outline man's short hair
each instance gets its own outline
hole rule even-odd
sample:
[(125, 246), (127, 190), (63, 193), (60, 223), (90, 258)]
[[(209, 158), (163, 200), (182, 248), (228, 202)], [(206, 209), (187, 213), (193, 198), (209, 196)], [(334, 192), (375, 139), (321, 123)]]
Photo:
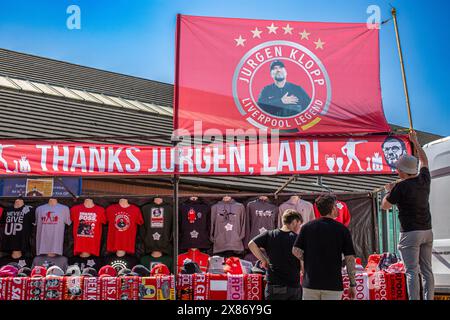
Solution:
[(294, 220), (301, 221), (299, 222), (303, 223), (303, 218), (300, 213), (292, 209), (289, 209), (285, 210), (282, 216), (282, 221), (284, 225), (288, 225), (292, 223)]
[(385, 144), (389, 142), (396, 142), (400, 143), (401, 147), (403, 152), (406, 151), (406, 146), (405, 144), (402, 140), (395, 137), (387, 137), (384, 141), (382, 145), (382, 149), (384, 149)]
[(334, 207), (337, 200), (336, 196), (332, 194), (326, 194), (328, 195), (323, 195), (318, 197), (315, 201), (315, 203), (319, 212), (321, 216), (325, 216), (329, 215), (332, 211)]
[(275, 60), (271, 62), (270, 67), (270, 71), (272, 71), (272, 69), (276, 66), (283, 67), (283, 68), (285, 67), (284, 63), (280, 60)]

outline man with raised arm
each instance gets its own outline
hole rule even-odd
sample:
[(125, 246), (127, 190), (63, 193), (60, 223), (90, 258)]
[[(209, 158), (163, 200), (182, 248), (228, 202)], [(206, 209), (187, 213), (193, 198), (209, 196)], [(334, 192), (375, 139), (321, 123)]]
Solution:
[[(412, 130), (409, 135), (415, 149), (415, 153), (419, 158), (409, 155), (404, 155), (399, 158), (395, 165), (401, 181), (397, 183), (391, 183), (385, 186), (386, 194), (383, 199), (382, 204), (382, 210), (389, 210), (393, 205), (397, 205), (399, 212), (398, 216), (401, 228), (400, 237), (398, 248), (401, 257), (405, 265), (409, 300), (420, 300), (419, 270), (423, 278), (423, 295), (425, 300), (434, 300), (434, 279), (431, 262), (432, 256), (433, 235), (431, 221), (431, 216), (429, 204), (431, 177), (428, 167), (428, 160), (424, 151), (421, 147), (418, 141), (416, 132)], [(420, 161), (420, 170), (418, 174), (418, 161)]]

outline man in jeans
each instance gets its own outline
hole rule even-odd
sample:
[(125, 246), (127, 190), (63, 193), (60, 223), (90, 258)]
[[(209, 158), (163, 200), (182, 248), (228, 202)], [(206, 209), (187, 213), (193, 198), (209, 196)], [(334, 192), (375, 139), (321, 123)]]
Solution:
[(321, 196), (314, 201), (321, 216), (320, 218), (309, 222), (302, 226), (302, 228), (292, 250), (293, 254), (301, 261), (303, 277), (303, 300), (341, 300), (343, 291), (342, 270), (342, 256), (344, 256), (350, 283), (350, 299), (354, 299), (356, 292), (355, 267), (354, 248), (350, 232), (346, 226), (334, 219), (338, 216), (338, 211), (336, 207), (336, 197), (330, 194)]
[(401, 257), (405, 265), (409, 300), (420, 300), (419, 270), (423, 277), (423, 291), (425, 300), (434, 300), (434, 279), (431, 265), (433, 237), (431, 222), (431, 216), (429, 206), (429, 199), (431, 178), (428, 166), (428, 160), (426, 155), (419, 143), (415, 131), (410, 131), (410, 139), (414, 146), (420, 161), (420, 173), (417, 175), (417, 158), (409, 155), (404, 155), (397, 161), (396, 166), (401, 182), (389, 184), (385, 186), (387, 193), (384, 198), (382, 204), (382, 209), (389, 210), (395, 203), (399, 210), (399, 217), (401, 228), (400, 239), (398, 247)]
[[(261, 262), (262, 267), (266, 269), (268, 274), (267, 284), (265, 294), (267, 300), (301, 300), (302, 290), (300, 284), (300, 263), (292, 254), (292, 248), (296, 239), (303, 220), (301, 214), (294, 210), (288, 209), (283, 213), (282, 218), (283, 224), (282, 228), (264, 232), (253, 239), (249, 242), (248, 247), (252, 252)], [(267, 254), (267, 256), (259, 249), (263, 248)]]

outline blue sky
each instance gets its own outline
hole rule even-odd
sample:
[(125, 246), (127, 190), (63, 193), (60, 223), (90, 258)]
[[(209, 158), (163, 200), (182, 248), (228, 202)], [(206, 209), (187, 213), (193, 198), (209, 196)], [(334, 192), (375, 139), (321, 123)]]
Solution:
[[(159, 81), (173, 83), (174, 73), (174, 44), (176, 13), (197, 15), (281, 20), (304, 21), (363, 22), (369, 17), (365, 10), (372, 4), (380, 6), (382, 21), (390, 17), (390, 3), (397, 8), (400, 32), (406, 68), (414, 125), (415, 129), (450, 136), (450, 107), (446, 105), (450, 98), (450, 87), (448, 77), (450, 70), (448, 54), (450, 50), (450, 20), (447, 16), (450, 11), (450, 2), (435, 0), (422, 1), (400, 0), (379, 1), (351, 0), (334, 1), (330, 0), (171, 0), (114, 0), (57, 0), (11, 1), (4, 0), (1, 5), (0, 16), (0, 47)], [(380, 32), (381, 76), (383, 103), (388, 122), (409, 127), (394, 31), (393, 21), (383, 25)], [(66, 10), (71, 3), (81, 7), (81, 30), (69, 30), (66, 26), (67, 15)]]

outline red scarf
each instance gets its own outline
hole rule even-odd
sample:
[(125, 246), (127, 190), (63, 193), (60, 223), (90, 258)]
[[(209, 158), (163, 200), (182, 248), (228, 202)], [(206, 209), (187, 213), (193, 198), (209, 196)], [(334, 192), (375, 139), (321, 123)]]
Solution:
[(209, 287), (210, 283), (209, 274), (196, 274), (194, 275), (193, 286), (194, 290), (193, 295), (194, 300), (209, 300)]
[(140, 278), (137, 276), (124, 276), (126, 277), (121, 277), (120, 276), (119, 281), (118, 300), (138, 300), (139, 298), (139, 286)]
[(234, 275), (230, 274), (228, 275), (227, 288), (227, 300), (243, 300), (245, 299), (244, 294), (244, 275)]
[(9, 282), (7, 293), (8, 300), (24, 300), (26, 299), (27, 287), (27, 283), (29, 278), (21, 277), (16, 277), (14, 278), (8, 278)]
[(157, 285), (157, 300), (175, 300), (175, 279), (173, 275), (158, 275), (157, 277), (156, 275)]
[(259, 274), (247, 274), (249, 275), (245, 275), (245, 300), (262, 300), (263, 292), (263, 284), (262, 282), (263, 276)]
[(102, 278), (94, 277), (84, 277), (84, 288), (82, 298), (83, 296), (83, 300), (100, 300), (101, 296), (101, 284), (100, 279)]
[(118, 290), (119, 278), (113, 277), (102, 277), (101, 280), (101, 300), (117, 300), (118, 298)]

